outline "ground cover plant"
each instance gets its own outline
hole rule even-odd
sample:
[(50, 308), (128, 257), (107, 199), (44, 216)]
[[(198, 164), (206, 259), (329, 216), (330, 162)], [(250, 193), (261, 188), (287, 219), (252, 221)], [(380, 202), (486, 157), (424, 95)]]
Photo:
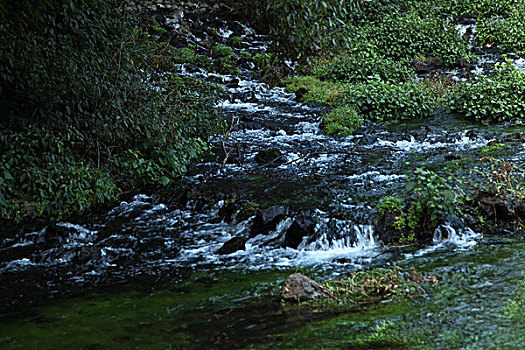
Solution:
[[(163, 66), (171, 62), (168, 45), (154, 41), (140, 25), (138, 18), (126, 11), (124, 2), (118, 0), (106, 1), (95, 0), (79, 1), (63, 1), (6, 1), (0, 4), (0, 34), (3, 39), (0, 46), (0, 75), (2, 90), (0, 97), (0, 218), (17, 221), (29, 219), (55, 220), (86, 211), (94, 206), (114, 201), (119, 192), (117, 186), (126, 190), (142, 184), (166, 184), (184, 171), (186, 165), (205, 149), (207, 139), (219, 126), (214, 107), (217, 94), (213, 87), (195, 79), (164, 73)], [(179, 57), (190, 55), (192, 60), (198, 58), (188, 52), (179, 50)]]
[(451, 90), (451, 95), (448, 102), (451, 111), (460, 115), (477, 121), (496, 122), (501, 122), (514, 121), (521, 122), (525, 111), (525, 74), (520, 70), (509, 60), (504, 57), (502, 62), (498, 63), (493, 74), (477, 76), (473, 81), (465, 82), (457, 84), (456, 88)]

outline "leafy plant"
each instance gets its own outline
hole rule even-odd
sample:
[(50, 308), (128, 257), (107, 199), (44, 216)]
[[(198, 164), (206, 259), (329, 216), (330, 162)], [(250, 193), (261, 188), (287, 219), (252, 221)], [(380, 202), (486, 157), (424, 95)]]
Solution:
[(514, 65), (511, 61), (504, 57), (504, 61), (496, 65), (494, 74), (489, 76), (480, 76), (472, 82), (459, 84), (452, 90), (448, 103), (450, 107), (451, 111), (479, 121), (493, 121), (500, 122), (514, 120), (521, 120), (525, 111), (525, 74)]
[(525, 4), (521, 2), (520, 4), (508, 9), (508, 16), (501, 18), (494, 19), (492, 18), (484, 18), (478, 22), (476, 29), (476, 38), (480, 46), (498, 46), (504, 53), (514, 53), (520, 55), (525, 55), (525, 44), (521, 38), (525, 37)]
[[(184, 170), (186, 165), (206, 149), (205, 140), (221, 126), (215, 106), (218, 95), (217, 88), (196, 79), (164, 72), (174, 61), (169, 45), (154, 41), (120, 0), (24, 1), (7, 0), (0, 4), (0, 81), (3, 89), (0, 98), (0, 184), (1, 218), (18, 221), (27, 218), (56, 220), (88, 210), (97, 205), (115, 200), (118, 193), (117, 186), (128, 189), (141, 184), (165, 184)], [(183, 50), (179, 54), (194, 57), (190, 50)]]
[(315, 76), (322, 80), (328, 80), (342, 82), (361, 82), (369, 80), (371, 77), (378, 76), (382, 81), (397, 82), (405, 82), (413, 79), (414, 71), (404, 63), (383, 57), (376, 53), (374, 49), (363, 50), (359, 49), (353, 49), (342, 55), (338, 55), (335, 59), (322, 61), (316, 64), (313, 70)]
[(339, 102), (341, 104), (354, 106), (360, 114), (369, 118), (369, 119), (382, 121), (412, 119), (423, 119), (435, 115), (436, 105), (436, 99), (425, 86), (417, 82), (403, 83), (393, 83), (377, 80), (373, 80), (368, 83), (348, 85), (344, 93)]
[(350, 106), (342, 106), (335, 108), (329, 113), (325, 116), (323, 122), (325, 129), (326, 135), (334, 135), (347, 136), (351, 134), (357, 128), (363, 125), (363, 119), (358, 114), (355, 109)]
[(386, 196), (381, 199), (377, 207), (379, 216), (382, 216), (387, 212), (395, 213), (401, 210), (405, 207), (405, 201), (402, 197), (396, 196)]

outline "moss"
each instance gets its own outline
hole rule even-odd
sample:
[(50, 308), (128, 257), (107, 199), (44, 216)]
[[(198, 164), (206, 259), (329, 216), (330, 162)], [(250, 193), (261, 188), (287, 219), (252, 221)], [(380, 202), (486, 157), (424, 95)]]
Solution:
[(351, 135), (354, 130), (359, 127), (363, 125), (363, 119), (358, 114), (355, 109), (350, 106), (342, 106), (334, 109), (328, 114), (324, 117), (324, 121), (325, 131), (327, 135), (335, 135), (346, 136)]
[(300, 77), (289, 77), (284, 82), (286, 91), (293, 94), (301, 88), (307, 89), (307, 92), (302, 99), (306, 102), (311, 102), (328, 105), (333, 105), (338, 99), (344, 90), (342, 85), (337, 83), (322, 81), (312, 76), (304, 76)]
[(480, 153), (483, 155), (491, 154), (496, 153), (501, 150), (508, 148), (509, 146), (505, 144), (494, 142), (490, 142), (489, 144), (485, 146), (480, 149)]

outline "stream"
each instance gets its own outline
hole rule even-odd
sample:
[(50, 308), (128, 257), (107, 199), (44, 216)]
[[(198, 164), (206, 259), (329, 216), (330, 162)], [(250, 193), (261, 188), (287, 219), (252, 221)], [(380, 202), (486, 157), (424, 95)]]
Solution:
[[(221, 75), (181, 65), (179, 72), (224, 84), (226, 93), (220, 107), (229, 125), (234, 125), (227, 138), (211, 140), (215, 146), (232, 152), (225, 163), (223, 156), (211, 156), (191, 167), (183, 177), (162, 193), (139, 194), (124, 200), (108, 212), (1, 240), (0, 244), (0, 349), (208, 349), (255, 348), (340, 349), (407, 348), (401, 344), (416, 339), (414, 347), (449, 349), (520, 349), (525, 343), (525, 321), (506, 318), (505, 306), (523, 277), (522, 267), (525, 260), (525, 238), (510, 231), (502, 236), (485, 236), (469, 228), (451, 223), (441, 226), (429, 246), (392, 249), (382, 247), (372, 227), (380, 198), (404, 190), (407, 172), (422, 166), (438, 169), (481, 157), (485, 146), (517, 130), (513, 127), (476, 125), (441, 112), (434, 119), (388, 124), (368, 121), (351, 136), (340, 138), (324, 136), (321, 123), (327, 108), (297, 101), (294, 95), (261, 82), (252, 65), (246, 64), (239, 75)], [(341, 277), (359, 269), (396, 266), (436, 276), (439, 282), (426, 297), (395, 303), (374, 305), (346, 312), (311, 310), (282, 304), (276, 295), (287, 275), (298, 270), (318, 280)], [(255, 230), (256, 215), (242, 213), (248, 202), (279, 213), (279, 220), (267, 231)], [(265, 53), (268, 39), (241, 25), (243, 45), (252, 52)], [(512, 143), (499, 154), (509, 161), (525, 162), (525, 146)], [(244, 238), (244, 249), (221, 254), (222, 245), (235, 238)], [(294, 227), (306, 222), (312, 231), (291, 242), (288, 235)], [(258, 153), (271, 149), (279, 157), (269, 164), (258, 161)], [(233, 33), (226, 28), (223, 33), (225, 40)], [(487, 56), (481, 62), (494, 63)]]

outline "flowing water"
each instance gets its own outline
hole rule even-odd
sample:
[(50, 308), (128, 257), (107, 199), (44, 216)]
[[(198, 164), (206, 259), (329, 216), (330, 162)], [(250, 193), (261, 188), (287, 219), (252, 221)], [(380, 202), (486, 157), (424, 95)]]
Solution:
[[(224, 83), (227, 95), (220, 105), (228, 122), (234, 126), (226, 139), (212, 140), (219, 147), (232, 152), (226, 163), (221, 155), (194, 166), (167, 194), (136, 195), (106, 213), (3, 240), (0, 246), (0, 297), (3, 315), (0, 324), (0, 347), (13, 349), (194, 348), (390, 348), (416, 339), (415, 346), (434, 348), (520, 348), (525, 342), (525, 323), (504, 316), (505, 304), (512, 296), (521, 278), (525, 253), (523, 237), (510, 233), (503, 237), (487, 237), (461, 225), (442, 225), (430, 245), (420, 248), (384, 249), (372, 229), (377, 203), (383, 197), (404, 189), (406, 173), (421, 165), (435, 170), (481, 157), (484, 147), (516, 129), (475, 125), (443, 113), (431, 120), (391, 124), (367, 122), (350, 137), (338, 138), (325, 136), (320, 125), (325, 108), (300, 102), (281, 88), (271, 88), (260, 81), (249, 63), (238, 76), (225, 76), (181, 66), (181, 72)], [(346, 312), (324, 312), (281, 305), (275, 292), (290, 272), (300, 270), (319, 280), (342, 276), (358, 269), (396, 265), (434, 275), (440, 281), (427, 297), (399, 303), (372, 306)], [(234, 203), (249, 201), (267, 207), (283, 205), (286, 215), (268, 232), (250, 235), (255, 216), (244, 217)], [(307, 217), (314, 230), (294, 247), (284, 245), (286, 233), (296, 220)], [(265, 52), (267, 39), (244, 27), (245, 46), (253, 52)], [(228, 254), (218, 253), (224, 243), (235, 237), (246, 237), (245, 249)], [(502, 151), (506, 160), (525, 161), (525, 147), (512, 143)], [(258, 152), (276, 148), (279, 158), (267, 165), (256, 162)]]

